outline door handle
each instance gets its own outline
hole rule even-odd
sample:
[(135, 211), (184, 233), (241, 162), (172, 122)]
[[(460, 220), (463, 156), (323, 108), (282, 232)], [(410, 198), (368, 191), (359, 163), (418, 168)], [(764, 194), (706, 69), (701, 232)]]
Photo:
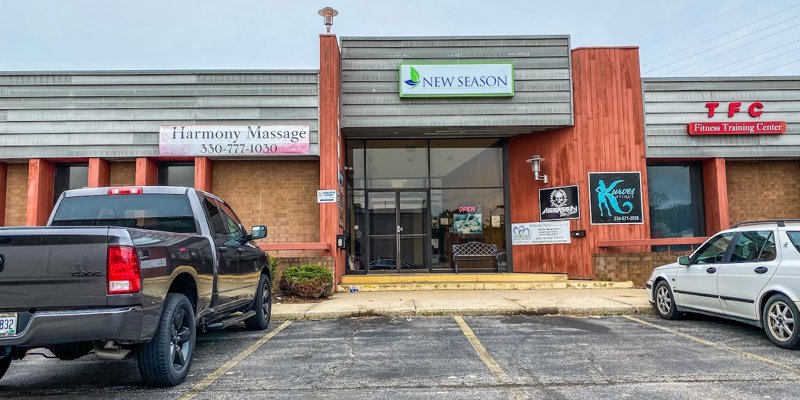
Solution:
[(235, 248), (237, 253), (241, 253), (244, 252), (244, 249), (241, 247), (237, 247)]
[(712, 274), (716, 272), (718, 270), (714, 267), (710, 267), (706, 269), (706, 272), (710, 274)]
[(218, 246), (218, 250), (221, 251), (225, 251), (229, 248), (226, 246)]
[(764, 266), (760, 266), (756, 268), (755, 267), (754, 272), (755, 272), (759, 274), (763, 274), (767, 272), (768, 272), (768, 268)]

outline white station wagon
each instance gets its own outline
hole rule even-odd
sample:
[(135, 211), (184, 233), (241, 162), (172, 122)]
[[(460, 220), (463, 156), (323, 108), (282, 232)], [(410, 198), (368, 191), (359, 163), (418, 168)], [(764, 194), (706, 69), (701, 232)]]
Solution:
[(678, 319), (685, 312), (699, 313), (731, 319), (764, 328), (768, 338), (779, 347), (793, 349), (800, 347), (800, 331), (796, 324), (800, 302), (800, 221), (758, 221), (741, 223), (710, 238), (690, 256), (679, 257), (676, 263), (655, 268), (646, 285), (656, 312), (663, 319)]

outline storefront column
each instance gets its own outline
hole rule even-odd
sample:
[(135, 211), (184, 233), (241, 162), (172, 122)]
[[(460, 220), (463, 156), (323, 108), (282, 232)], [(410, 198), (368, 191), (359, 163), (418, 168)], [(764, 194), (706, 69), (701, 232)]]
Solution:
[(26, 213), (26, 225), (31, 226), (40, 226), (46, 224), (52, 209), (53, 203), (55, 176), (55, 167), (51, 162), (41, 159), (29, 159), (28, 184), (28, 197)]
[(158, 166), (156, 160), (149, 158), (136, 158), (135, 185), (138, 186), (150, 186), (157, 185), (158, 175)]
[(328, 244), (335, 259), (335, 279), (338, 284), (344, 273), (344, 252), (336, 250), (336, 235), (342, 232), (339, 223), (339, 207), (345, 207), (344, 200), (346, 196), (338, 178), (344, 163), (338, 158), (344, 154), (339, 128), (340, 64), (340, 51), (336, 35), (330, 34), (320, 34), (319, 112), (320, 182), (320, 189), (336, 189), (341, 199), (338, 203), (328, 203), (320, 204), (320, 241)]
[(194, 188), (211, 193), (212, 192), (213, 164), (212, 160), (206, 157), (196, 157), (194, 161)]
[(103, 187), (110, 186), (110, 167), (108, 161), (100, 158), (90, 158), (88, 168), (88, 187)]
[(706, 232), (709, 236), (721, 230), (729, 228), (730, 224), (727, 184), (726, 162), (724, 158), (715, 158), (703, 161), (703, 187), (706, 227)]
[(6, 203), (7, 187), (7, 164), (4, 163), (0, 163), (0, 226), (5, 226)]

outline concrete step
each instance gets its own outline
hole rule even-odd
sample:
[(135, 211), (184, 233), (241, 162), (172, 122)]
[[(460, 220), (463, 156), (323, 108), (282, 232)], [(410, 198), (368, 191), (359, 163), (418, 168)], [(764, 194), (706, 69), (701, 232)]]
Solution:
[(600, 289), (604, 288), (617, 289), (633, 288), (632, 281), (622, 282), (594, 281), (582, 280), (554, 280), (552, 281), (542, 281), (476, 282), (449, 282), (445, 281), (435, 282), (418, 282), (350, 283), (341, 282), (338, 286), (338, 292), (347, 292), (353, 290), (361, 292), (394, 291), (419, 291), (442, 290), (525, 290), (548, 289)]
[(407, 274), (381, 274), (359, 275), (345, 275), (342, 280), (341, 285), (354, 285), (363, 284), (367, 285), (382, 284), (436, 283), (482, 283), (547, 282), (568, 281), (567, 274), (501, 273), (489, 273), (479, 274), (475, 273), (445, 274), (432, 274), (428, 273), (412, 274)]

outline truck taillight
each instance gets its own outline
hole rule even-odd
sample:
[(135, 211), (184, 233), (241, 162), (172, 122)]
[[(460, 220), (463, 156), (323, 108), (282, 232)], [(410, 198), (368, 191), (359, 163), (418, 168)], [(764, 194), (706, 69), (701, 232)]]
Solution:
[(113, 187), (108, 190), (107, 195), (116, 195), (137, 194), (142, 194), (144, 190), (140, 187)]
[(141, 272), (135, 248), (120, 246), (111, 246), (108, 248), (107, 269), (107, 280), (108, 284), (107, 289), (107, 294), (123, 294), (138, 293), (141, 289)]

